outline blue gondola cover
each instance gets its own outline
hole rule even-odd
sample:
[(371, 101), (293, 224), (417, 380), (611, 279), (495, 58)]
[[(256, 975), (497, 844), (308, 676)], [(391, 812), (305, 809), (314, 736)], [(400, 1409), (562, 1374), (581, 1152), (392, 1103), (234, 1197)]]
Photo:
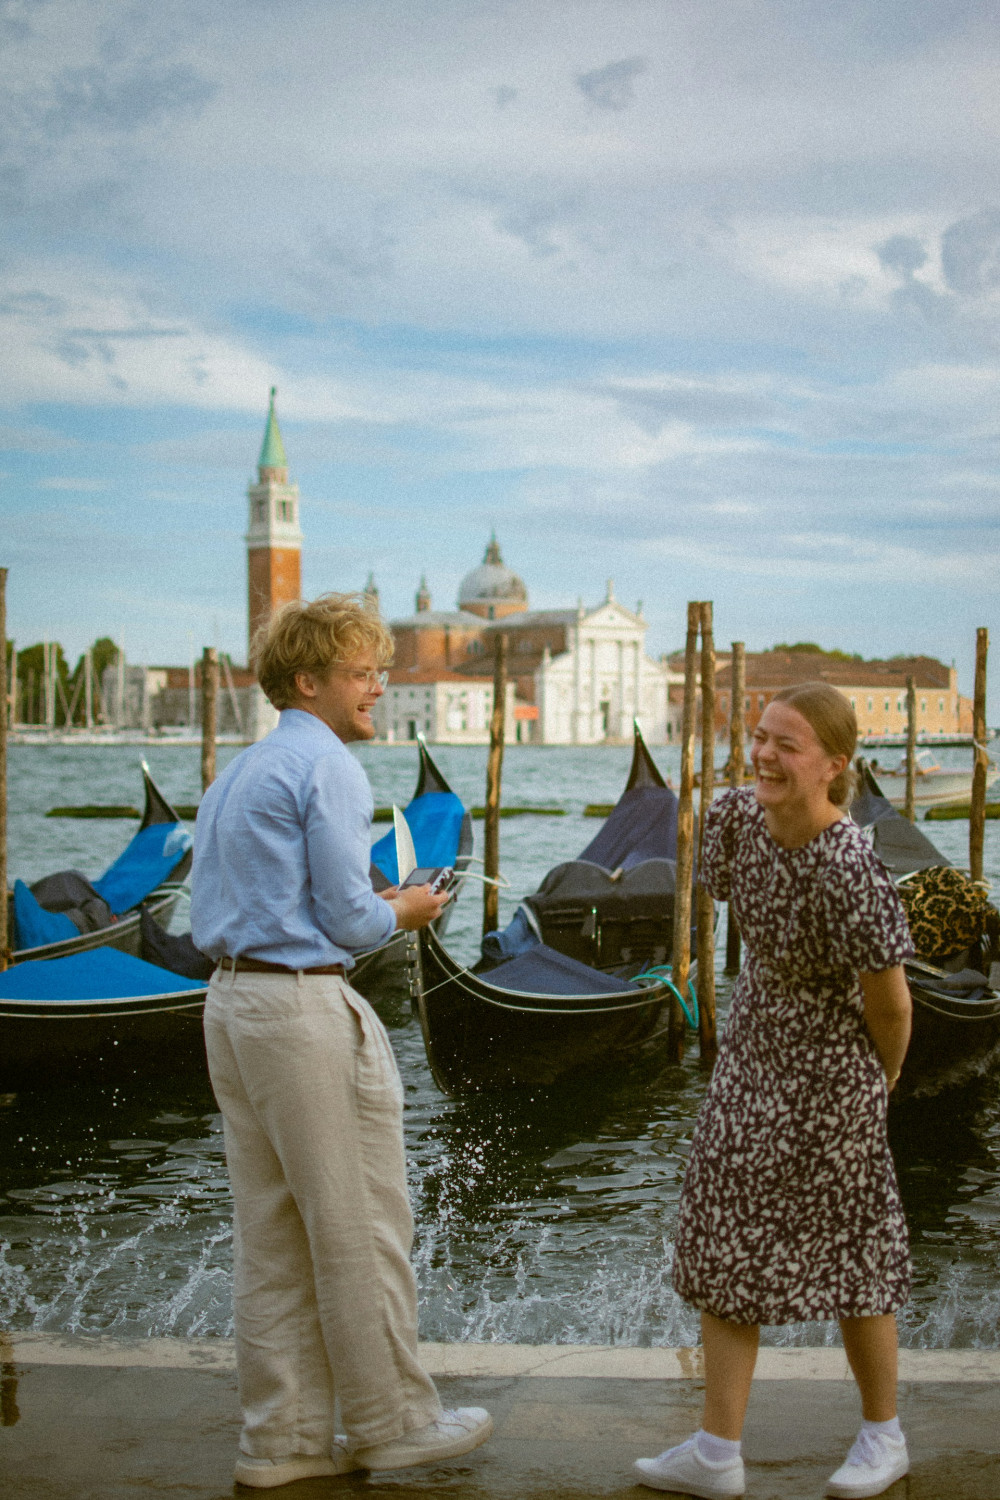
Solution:
[(18, 878), (14, 885), (14, 921), (15, 925), (14, 946), (18, 949), (31, 949), (77, 937), (79, 933), (77, 927), (65, 913), (50, 912), (42, 907), (26, 884)]
[(127, 998), (203, 990), (206, 982), (187, 979), (115, 949), (101, 947), (56, 959), (20, 963), (0, 974), (0, 999), (40, 1001), (88, 1001)]
[[(465, 810), (459, 797), (451, 792), (428, 792), (414, 799), (404, 812), (413, 840), (418, 866), (428, 868), (454, 866), (458, 856), (459, 842)], [(390, 832), (371, 846), (371, 861), (393, 885), (399, 881), (394, 832)]]
[(138, 832), (119, 857), (100, 878), (94, 882), (94, 887), (116, 915), (135, 907), (169, 876), (191, 846), (192, 837), (180, 822), (152, 825)]

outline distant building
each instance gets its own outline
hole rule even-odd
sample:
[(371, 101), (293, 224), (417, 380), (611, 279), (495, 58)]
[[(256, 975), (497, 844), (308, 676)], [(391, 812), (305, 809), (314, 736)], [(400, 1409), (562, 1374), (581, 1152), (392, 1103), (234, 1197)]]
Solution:
[(535, 743), (589, 744), (629, 740), (637, 717), (649, 742), (661, 744), (673, 736), (668, 691), (672, 674), (667, 664), (649, 659), (644, 648), (647, 625), (639, 609), (633, 613), (615, 599), (612, 584), (598, 607), (531, 611), (524, 581), (504, 564), (496, 537), (492, 536), (480, 563), (460, 583), (456, 611), (434, 611), (426, 580), (422, 577), (413, 615), (390, 622), (396, 645), (395, 661), (377, 722), (383, 737), (411, 736), (419, 726), (418, 702), (426, 705), (424, 734), (441, 742), (472, 743), (488, 740), (495, 633), (507, 636), (507, 674), (514, 696), (507, 716), (508, 736)]
[[(958, 693), (956, 668), (926, 656), (861, 661), (815, 652), (771, 651), (747, 654), (745, 711), (748, 730), (752, 731), (770, 700), (783, 688), (807, 681), (827, 681), (848, 699), (855, 710), (860, 735), (867, 737), (904, 734), (907, 728), (906, 677), (914, 676), (917, 696), (917, 733), (928, 738), (952, 736), (971, 729), (971, 704)], [(728, 656), (719, 658), (716, 682), (716, 729), (720, 735), (728, 732), (731, 704), (731, 668)]]
[[(301, 555), (302, 535), (299, 525), (299, 486), (289, 483), (286, 454), (275, 411), (276, 388), (272, 387), (265, 433), (258, 461), (258, 481), (248, 488), (248, 529), (246, 534), (248, 599), (248, 661), (252, 661), (254, 635), (280, 605), (301, 598)], [(252, 710), (246, 731), (250, 739), (261, 739), (277, 723), (277, 714), (259, 688), (254, 689)]]
[[(116, 664), (107, 666), (101, 676), (100, 691), (106, 721), (117, 728), (145, 730), (151, 732), (186, 730), (199, 736), (201, 723), (201, 663), (198, 659), (192, 667), (125, 665), (121, 672)], [(256, 696), (259, 690), (252, 673), (223, 659), (220, 668), (220, 682), (217, 700), (217, 732), (221, 735), (249, 736), (256, 709)]]
[(299, 526), (299, 487), (288, 482), (287, 460), (275, 410), (276, 388), (272, 387), (264, 437), (258, 461), (258, 481), (248, 488), (249, 519), (246, 537), (248, 594), (248, 634), (250, 648), (256, 632), (280, 605), (301, 597), (301, 547), (303, 538)]
[[(488, 742), (493, 705), (493, 682), (489, 679), (416, 670), (394, 676), (372, 713), (379, 737), (390, 743), (416, 739), (418, 732), (434, 743), (465, 744), (483, 744)], [(518, 737), (514, 683), (507, 682), (505, 739), (511, 743)]]

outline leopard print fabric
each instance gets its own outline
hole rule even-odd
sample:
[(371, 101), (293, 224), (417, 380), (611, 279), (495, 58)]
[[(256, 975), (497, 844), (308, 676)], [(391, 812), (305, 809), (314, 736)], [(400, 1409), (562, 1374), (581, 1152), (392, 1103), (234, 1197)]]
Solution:
[(988, 900), (983, 888), (952, 867), (935, 865), (906, 878), (898, 888), (917, 955), (932, 961), (939, 961), (973, 947), (985, 937), (987, 950), (992, 957), (1000, 947), (1000, 915)]
[(799, 849), (783, 850), (771, 837), (751, 788), (728, 792), (712, 804), (706, 819), (701, 878), (716, 899), (729, 900), (747, 948), (708, 1093), (698, 1119), (681, 1198), (673, 1272), (674, 1287), (685, 1300), (723, 1319), (750, 1325), (874, 1315), (894, 1311), (907, 1300), (910, 1281), (907, 1232), (886, 1133), (887, 1091), (884, 1073), (864, 1019), (858, 972), (892, 968), (914, 953), (894, 884), (858, 827), (844, 818)]

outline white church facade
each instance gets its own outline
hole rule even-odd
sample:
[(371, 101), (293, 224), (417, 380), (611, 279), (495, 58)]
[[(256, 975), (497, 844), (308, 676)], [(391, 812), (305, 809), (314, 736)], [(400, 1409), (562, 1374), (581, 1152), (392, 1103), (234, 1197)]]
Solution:
[[(649, 744), (662, 744), (671, 738), (669, 686), (673, 675), (665, 663), (651, 659), (645, 652), (646, 621), (616, 600), (610, 583), (606, 599), (593, 610), (580, 609), (567, 631), (566, 649), (555, 656), (547, 649), (534, 675), (538, 742), (545, 744), (594, 744), (631, 738), (633, 721), (637, 719)], [(516, 615), (506, 624), (516, 625)]]

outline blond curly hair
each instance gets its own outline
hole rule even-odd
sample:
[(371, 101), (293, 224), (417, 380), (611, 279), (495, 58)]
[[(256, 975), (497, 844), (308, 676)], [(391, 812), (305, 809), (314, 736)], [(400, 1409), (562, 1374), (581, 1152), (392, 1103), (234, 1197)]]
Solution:
[(276, 710), (293, 706), (299, 699), (294, 677), (301, 672), (325, 679), (332, 667), (356, 660), (363, 651), (370, 648), (380, 669), (390, 665), (394, 649), (391, 633), (362, 594), (327, 593), (312, 601), (294, 601), (281, 606), (257, 632), (252, 643), (251, 660), (261, 687)]

